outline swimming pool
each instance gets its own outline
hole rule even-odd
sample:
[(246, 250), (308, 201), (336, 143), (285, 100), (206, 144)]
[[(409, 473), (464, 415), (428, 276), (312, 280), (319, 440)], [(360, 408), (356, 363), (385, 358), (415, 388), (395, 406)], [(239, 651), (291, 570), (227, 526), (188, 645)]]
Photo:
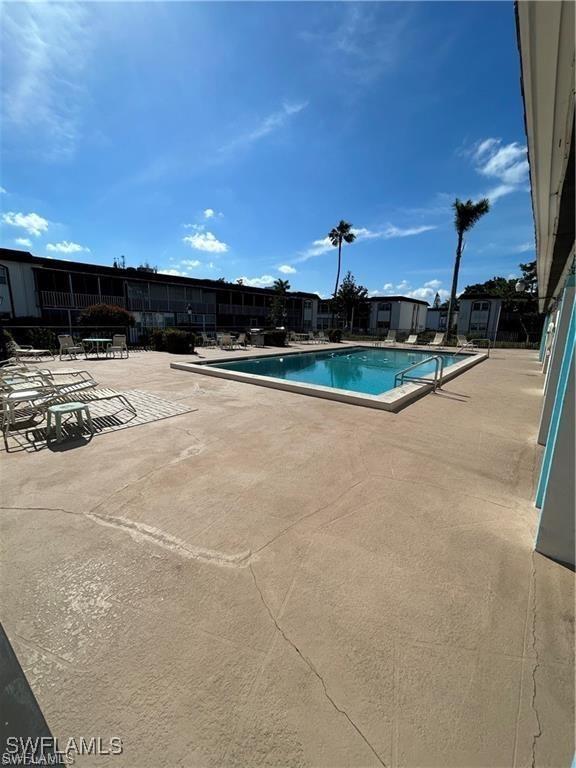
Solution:
[[(411, 350), (392, 348), (349, 347), (342, 350), (332, 350), (314, 351), (283, 355), (266, 356), (227, 362), (212, 362), (211, 367), (248, 374), (356, 392), (368, 395), (379, 395), (395, 388), (395, 375), (409, 366), (439, 353), (435, 349), (423, 350)], [(433, 360), (421, 365), (414, 371), (414, 375), (421, 377), (434, 373), (435, 365)], [(441, 354), (445, 368), (468, 358), (468, 355)]]
[(431, 390), (435, 363), (431, 361), (418, 366), (411, 374), (418, 377), (419, 381), (409, 380), (395, 387), (395, 377), (398, 372), (433, 355), (439, 355), (444, 363), (443, 382), (450, 380), (488, 357), (488, 350), (465, 354), (439, 353), (436, 348), (414, 349), (341, 344), (328, 349), (305, 351), (296, 351), (289, 348), (279, 354), (263, 355), (251, 350), (236, 357), (209, 357), (192, 362), (171, 362), (171, 368), (330, 400), (396, 412)]

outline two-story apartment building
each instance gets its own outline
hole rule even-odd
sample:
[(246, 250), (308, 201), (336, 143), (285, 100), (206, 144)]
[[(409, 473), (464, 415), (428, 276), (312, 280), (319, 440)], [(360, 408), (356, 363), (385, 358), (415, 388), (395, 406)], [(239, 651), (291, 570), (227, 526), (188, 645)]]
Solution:
[(426, 327), (426, 319), (428, 302), (403, 296), (372, 296), (370, 300), (370, 333), (380, 334), (389, 330), (393, 330), (403, 333), (418, 333), (424, 331)]
[[(274, 294), (272, 289), (251, 287), (217, 280), (203, 280), (129, 268), (125, 269), (35, 256), (28, 252), (9, 249), (0, 249), (0, 316), (5, 320), (21, 318), (42, 319), (48, 325), (73, 327), (78, 321), (81, 311), (89, 306), (100, 303), (113, 304), (129, 310), (135, 318), (135, 334), (150, 328), (173, 326), (191, 326), (197, 330), (240, 329), (265, 326), (270, 323), (270, 307)], [(290, 291), (286, 297), (284, 324), (289, 328), (311, 330), (315, 328), (317, 295)]]

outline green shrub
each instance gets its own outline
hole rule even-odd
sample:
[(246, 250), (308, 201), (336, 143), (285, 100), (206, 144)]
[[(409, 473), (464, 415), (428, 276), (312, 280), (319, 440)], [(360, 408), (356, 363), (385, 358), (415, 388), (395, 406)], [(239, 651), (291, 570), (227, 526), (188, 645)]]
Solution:
[(12, 350), (14, 341), (12, 334), (8, 331), (0, 328), (0, 360), (4, 360), (9, 358), (12, 354)]
[(132, 314), (120, 306), (103, 304), (95, 304), (84, 309), (80, 316), (80, 322), (82, 325), (99, 326), (105, 326), (132, 327), (134, 324), (134, 318)]
[(40, 328), (29, 328), (24, 331), (22, 343), (31, 345), (35, 348), (44, 349), (57, 350), (59, 346), (57, 335), (53, 330), (39, 327)]
[(194, 352), (195, 342), (195, 335), (191, 332), (175, 328), (169, 328), (164, 330), (157, 330), (153, 331), (150, 337), (150, 342), (153, 349), (157, 351), (164, 351), (175, 354), (186, 354)]
[(277, 346), (281, 347), (286, 346), (287, 331), (278, 329), (264, 329), (264, 342), (265, 346)]
[(342, 329), (330, 329), (328, 332), (328, 338), (331, 343), (340, 343), (342, 339)]

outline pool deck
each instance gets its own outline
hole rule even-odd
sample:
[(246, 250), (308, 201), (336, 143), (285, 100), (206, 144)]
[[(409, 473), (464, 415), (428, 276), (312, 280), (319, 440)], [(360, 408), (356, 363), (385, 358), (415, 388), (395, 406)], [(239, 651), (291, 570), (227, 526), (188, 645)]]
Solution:
[[(48, 366), (89, 370), (103, 387), (143, 390), (196, 409), (183, 415), (95, 437), (83, 446), (0, 455), (0, 612), (3, 625), (54, 736), (122, 737), (124, 755), (77, 762), (119, 768), (264, 766), (519, 767), (569, 765), (574, 752), (574, 573), (532, 551), (538, 515), (532, 504), (541, 450), (535, 445), (543, 383), (535, 351), (495, 350), (489, 359), (396, 414), (170, 369), (170, 362), (194, 359), (150, 352), (133, 353), (129, 359), (56, 362)], [(206, 350), (202, 357), (217, 358), (222, 352)]]

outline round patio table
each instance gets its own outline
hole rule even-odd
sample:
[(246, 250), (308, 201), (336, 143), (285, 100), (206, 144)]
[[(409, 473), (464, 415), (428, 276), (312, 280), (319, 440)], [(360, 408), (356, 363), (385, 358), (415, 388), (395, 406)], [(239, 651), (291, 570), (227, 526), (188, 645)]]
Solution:
[(105, 344), (111, 344), (112, 340), (111, 338), (86, 338), (81, 340), (84, 343), (90, 343), (92, 347), (89, 351), (85, 351), (85, 358), (90, 353), (95, 353), (98, 359), (100, 356), (101, 347), (104, 347), (102, 350), (105, 356)]

